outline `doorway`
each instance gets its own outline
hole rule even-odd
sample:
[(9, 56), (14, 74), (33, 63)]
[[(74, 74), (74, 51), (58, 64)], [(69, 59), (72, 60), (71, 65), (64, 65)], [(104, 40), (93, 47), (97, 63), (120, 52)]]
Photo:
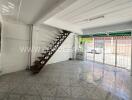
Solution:
[[(131, 40), (131, 36), (105, 36), (103, 37), (90, 37), (92, 38), (91, 40), (93, 41), (85, 41), (85, 46), (84, 44), (86, 51), (85, 49), (86, 53), (85, 53), (86, 55), (86, 60), (90, 60), (106, 64), (111, 65), (117, 67), (123, 68), (124, 69), (131, 70), (131, 51), (132, 45)], [(85, 38), (86, 40), (86, 37)]]

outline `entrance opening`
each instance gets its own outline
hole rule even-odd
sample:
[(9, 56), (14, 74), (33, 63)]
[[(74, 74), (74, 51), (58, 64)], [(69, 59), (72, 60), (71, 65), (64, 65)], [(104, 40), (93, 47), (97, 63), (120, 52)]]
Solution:
[(84, 44), (85, 51), (84, 49), (85, 53), (86, 60), (90, 60), (106, 64), (116, 66), (114, 67), (119, 67), (124, 69), (131, 70), (131, 48), (132, 44), (131, 39), (131, 32), (126, 32), (126, 35), (124, 31), (123, 34), (117, 34), (116, 32), (114, 33), (109, 33), (113, 35), (111, 35), (105, 36), (107, 35), (103, 36), (95, 36), (95, 38), (93, 34), (93, 36), (84, 37), (80, 37), (83, 38), (83, 41), (85, 45)]

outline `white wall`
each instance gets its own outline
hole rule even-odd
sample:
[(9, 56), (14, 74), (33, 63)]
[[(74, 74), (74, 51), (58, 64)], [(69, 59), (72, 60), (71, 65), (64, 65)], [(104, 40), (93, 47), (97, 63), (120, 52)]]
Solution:
[(2, 29), (3, 33), (2, 34), (2, 58), (1, 56), (2, 60), (1, 64), (2, 66), (2, 74), (13, 72), (25, 69), (28, 65), (29, 62), (28, 57), (28, 52), (23, 52), (19, 49), (22, 49), (22, 47), (28, 47), (29, 45), (29, 27), (27, 25), (14, 22), (3, 22)]
[(43, 53), (43, 50), (46, 49), (50, 42), (55, 38), (58, 33), (58, 30), (54, 28), (44, 25), (38, 25), (40, 26), (35, 26), (33, 27), (32, 42), (32, 65), (34, 61), (38, 59), (36, 58), (42, 55), (39, 53)]
[[(20, 70), (24, 70), (29, 64), (29, 53), (27, 49), (29, 48), (29, 27), (28, 25), (12, 22), (5, 22), (4, 21), (2, 31), (3, 29), (2, 38), (2, 49), (1, 54), (2, 54), (1, 58), (2, 74), (19, 71)], [(32, 45), (33, 43), (32, 47), (39, 47), (44, 49), (48, 47), (47, 46), (56, 36), (59, 32), (59, 30), (55, 28), (43, 25), (44, 26), (34, 26), (33, 28)], [(66, 40), (52, 57), (49, 61), (48, 64), (54, 63), (67, 60), (71, 57), (72, 57), (73, 35), (74, 36), (72, 33)], [(32, 64), (37, 58), (37, 57), (41, 55), (40, 53), (44, 51), (42, 50), (41, 49), (38, 53), (32, 52)]]
[[(42, 55), (40, 53), (44, 51), (40, 48), (46, 49), (49, 44), (52, 40), (54, 40), (57, 35), (58, 33), (59, 35), (59, 30), (55, 28), (44, 25), (42, 26), (34, 26), (33, 33), (33, 40), (32, 38), (33, 42), (32, 41), (33, 46), (32, 44), (33, 50), (35, 47), (40, 49), (40, 51), (38, 52), (33, 52), (32, 50), (32, 65), (34, 61), (38, 59), (36, 58)], [(73, 35), (70, 35), (66, 40), (57, 51), (51, 58), (48, 62), (47, 64), (49, 64), (58, 62), (68, 60), (71, 56), (71, 50), (69, 51), (67, 50), (72, 48), (73, 42)]]
[(62, 61), (65, 61), (72, 57), (73, 55), (72, 56), (73, 50), (73, 44), (74, 38), (74, 34), (71, 33), (63, 43), (52, 57), (48, 62), (48, 64), (54, 63)]

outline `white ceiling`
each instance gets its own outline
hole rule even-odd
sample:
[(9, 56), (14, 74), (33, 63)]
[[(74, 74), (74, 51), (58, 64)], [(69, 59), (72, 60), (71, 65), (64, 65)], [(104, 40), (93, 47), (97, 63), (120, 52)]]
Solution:
[(20, 19), (22, 19), (22, 20), (27, 22), (28, 23), (36, 23), (38, 21), (52, 10), (61, 3), (65, 1), (66, 0), (23, 0), (23, 1), (20, 14)]
[(87, 28), (92, 28), (102, 26), (109, 25), (126, 22), (132, 21), (132, 0), (0, 0), (0, 12), (3, 16), (3, 18), (10, 19), (18, 20), (27, 24), (33, 24), (38, 22), (40, 24), (47, 24), (52, 26), (69, 30), (74, 31), (79, 33), (83, 32), (80, 30)]
[[(69, 23), (69, 25), (72, 25), (81, 29), (90, 28), (92, 28), (102, 26), (115, 24), (120, 23), (131, 21), (132, 21), (132, 0), (76, 0), (76, 2), (71, 5), (64, 10), (62, 11), (56, 15), (51, 18), (55, 20), (60, 20), (60, 21), (65, 23)], [(51, 22), (49, 21), (45, 22), (49, 24)], [(102, 16), (104, 17), (101, 17)]]
[(19, 1), (17, 0), (0, 0), (0, 13), (4, 18), (7, 17), (16, 18), (17, 14), (16, 12), (17, 12), (19, 8), (18, 7), (17, 5), (19, 5)]
[(66, 0), (0, 0), (0, 13), (2, 14), (3, 18), (17, 20), (23, 22), (27, 24), (32, 24), (36, 23), (40, 19), (50, 12), (51, 11), (57, 6)]

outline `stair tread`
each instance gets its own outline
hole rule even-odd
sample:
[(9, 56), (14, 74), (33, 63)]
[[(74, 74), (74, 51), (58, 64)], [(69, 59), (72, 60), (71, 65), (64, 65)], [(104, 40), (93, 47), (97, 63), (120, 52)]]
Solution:
[(59, 35), (56, 35), (58, 36), (54, 39), (56, 40), (51, 41), (54, 43), (50, 43), (50, 46), (46, 46), (49, 48), (46, 50), (44, 50), (44, 53), (40, 53), (44, 56), (42, 57), (36, 57), (40, 60), (37, 60), (33, 63), (35, 63), (32, 67), (31, 65), (31, 70), (33, 74), (36, 74), (40, 72), (40, 71), (52, 56), (57, 50), (68, 36), (70, 33), (69, 31), (63, 30), (62, 29), (62, 33), (61, 31)]
[(40, 53), (43, 55), (48, 54), (46, 53)]

